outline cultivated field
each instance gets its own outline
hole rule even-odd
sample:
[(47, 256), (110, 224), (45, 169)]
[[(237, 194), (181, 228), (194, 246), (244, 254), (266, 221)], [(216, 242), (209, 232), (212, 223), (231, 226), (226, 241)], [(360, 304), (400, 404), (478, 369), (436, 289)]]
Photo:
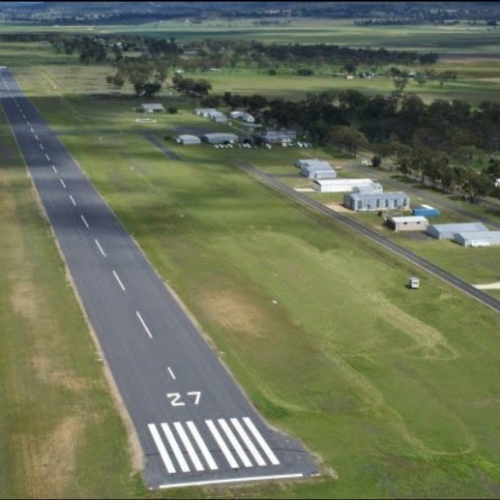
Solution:
[[(57, 65), (68, 57), (53, 55), (48, 47), (0, 48), (26, 91), (169, 285), (177, 292), (215, 343), (220, 354), (269, 423), (299, 438), (321, 461), (324, 474), (315, 481), (224, 489), (169, 491), (168, 497), (343, 498), (499, 497), (500, 471), (497, 459), (500, 448), (500, 317), (457, 291), (268, 189), (234, 167), (234, 161), (249, 161), (269, 172), (288, 173), (295, 159), (307, 152), (288, 149), (258, 150), (217, 150), (208, 146), (179, 147), (165, 142), (184, 160), (170, 161), (140, 134), (147, 131), (160, 138), (180, 126), (210, 127), (211, 123), (191, 114), (190, 103), (161, 95), (161, 103), (176, 102), (182, 111), (176, 115), (155, 115), (156, 123), (136, 123), (138, 99), (113, 97), (103, 81), (110, 68)], [(124, 428), (107, 392), (101, 364), (76, 302), (72, 299), (47, 225), (40, 216), (25, 173), (5, 126), (0, 137), (2, 148), (12, 152), (2, 157), (0, 215), (6, 223), (2, 233), (1, 261), (12, 273), (1, 273), (2, 295), (0, 299), (0, 332), (14, 332), (0, 348), (2, 380), (0, 400), (10, 413), (0, 416), (0, 497), (162, 497), (166, 494), (143, 492), (132, 468)], [(415, 250), (455, 269), (462, 265), (463, 249), (411, 242)], [(304, 91), (308, 78), (296, 77), (281, 92)], [(405, 288), (408, 275), (421, 275), (421, 290), (411, 291)], [(258, 75), (254, 81), (281, 91), (273, 77)], [(308, 155), (335, 158), (332, 152), (310, 149)], [(217, 93), (225, 90), (223, 79), (218, 74), (214, 81)], [(486, 269), (497, 262), (493, 253), (480, 265)], [(15, 51), (23, 49), (26, 57), (17, 59)]]

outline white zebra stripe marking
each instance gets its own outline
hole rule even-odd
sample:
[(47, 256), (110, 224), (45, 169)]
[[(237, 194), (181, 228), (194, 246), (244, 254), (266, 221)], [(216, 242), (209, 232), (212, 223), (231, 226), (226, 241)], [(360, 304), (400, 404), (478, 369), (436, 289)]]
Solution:
[(190, 468), (185, 460), (183, 455), (175, 438), (168, 424), (163, 422), (161, 425), (165, 435), (174, 454), (183, 472), (189, 472)]
[(213, 436), (219, 446), (230, 466), (234, 469), (238, 469), (239, 466), (234, 457), (228, 448), (226, 444), (221, 436), (212, 420), (205, 420), (205, 421)]
[(230, 441), (245, 467), (252, 467), (252, 463), (236, 438), (231, 429), (227, 423), (224, 419), (218, 419), (219, 424)]
[(165, 447), (158, 431), (154, 424), (148, 424), (148, 427), (158, 449), (161, 457), (166, 468), (169, 473), (175, 473), (176, 471)]
[(262, 448), (273, 465), (278, 465), (281, 464), (266, 442), (258, 430), (253, 423), (250, 418), (244, 416), (243, 420), (246, 425), (249, 429), (261, 447)]
[(218, 467), (195, 425), (192, 421), (188, 421), (186, 424), (195, 440), (204, 458), (208, 465), (211, 470), (217, 470)]
[(180, 422), (174, 422), (174, 426), (182, 441), (184, 446), (187, 451), (194, 466), (197, 471), (203, 471), (204, 468), (195, 451), (189, 439)]
[(232, 424), (249, 450), (253, 457), (259, 466), (265, 466), (266, 463), (250, 439), (248, 435), (245, 430), (240, 423), (236, 418), (231, 418), (230, 420)]

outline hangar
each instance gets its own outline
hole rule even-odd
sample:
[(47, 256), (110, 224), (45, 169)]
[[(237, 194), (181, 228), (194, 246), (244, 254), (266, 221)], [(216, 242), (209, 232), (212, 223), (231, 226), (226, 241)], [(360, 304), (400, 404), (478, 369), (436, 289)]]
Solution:
[(468, 232), (464, 232), (456, 233), (453, 238), (456, 242), (465, 247), (480, 247), (485, 246), (500, 245), (500, 231), (472, 231)]
[(160, 103), (142, 103), (140, 109), (141, 111), (147, 113), (160, 112), (164, 112), (165, 110), (162, 104)]
[(187, 134), (182, 134), (177, 137), (176, 142), (183, 145), (188, 145), (201, 144), (201, 139), (198, 137), (193, 135)]
[(238, 136), (234, 134), (230, 133), (207, 133), (202, 136), (202, 140), (203, 140), (211, 144), (223, 144), (236, 143), (238, 140)]
[(348, 208), (355, 211), (371, 211), (397, 209), (409, 209), (410, 199), (408, 195), (404, 192), (370, 193), (355, 192), (344, 195), (344, 199), (343, 204)]
[(315, 191), (323, 193), (342, 192), (351, 192), (355, 188), (360, 186), (364, 186), (374, 184), (371, 179), (339, 179), (315, 179), (312, 186)]
[(435, 238), (440, 239), (454, 239), (454, 235), (458, 233), (475, 232), (475, 231), (484, 232), (488, 231), (488, 228), (483, 224), (479, 222), (475, 222), (471, 223), (451, 223), (445, 224), (429, 225), (427, 229), (427, 233)]

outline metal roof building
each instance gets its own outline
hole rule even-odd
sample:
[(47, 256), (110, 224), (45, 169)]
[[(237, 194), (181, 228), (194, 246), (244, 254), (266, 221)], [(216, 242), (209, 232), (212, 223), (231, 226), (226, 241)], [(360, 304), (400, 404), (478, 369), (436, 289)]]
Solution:
[(374, 184), (371, 179), (325, 179), (324, 180), (318, 179), (314, 180), (312, 186), (314, 190), (323, 193), (330, 192), (328, 193), (337, 192), (351, 192), (355, 188), (360, 186), (364, 186)]
[(476, 247), (496, 245), (500, 245), (500, 231), (471, 231), (465, 232), (455, 233), (453, 240), (465, 247)]
[(427, 233), (435, 238), (440, 239), (453, 239), (456, 233), (461, 233), (475, 231), (481, 231), (483, 232), (488, 231), (488, 228), (483, 224), (479, 222), (475, 222), (471, 223), (451, 223), (445, 224), (429, 225), (427, 229)]
[(201, 144), (201, 139), (198, 137), (193, 135), (187, 134), (182, 134), (177, 137), (176, 142), (183, 145), (186, 145)]
[(395, 216), (387, 219), (386, 223), (387, 227), (396, 231), (406, 231), (425, 230), (428, 225), (428, 221), (425, 217), (421, 216)]
[(230, 133), (207, 133), (202, 136), (202, 140), (203, 140), (211, 144), (215, 144), (236, 143), (238, 140), (238, 136), (234, 134)]
[(160, 103), (145, 103), (141, 104), (141, 111), (144, 112), (150, 113), (155, 112), (164, 112), (165, 110), (162, 104)]
[(292, 130), (281, 130), (279, 131), (267, 131), (260, 134), (259, 133), (259, 137), (267, 143), (274, 144), (280, 144), (285, 141), (291, 141), (296, 139), (296, 131)]
[(218, 111), (214, 108), (198, 108), (196, 109), (195, 110), (195, 114), (199, 116), (208, 117), (209, 117), (210, 114)]
[(408, 209), (410, 204), (410, 198), (405, 192), (383, 192), (381, 193), (349, 193), (344, 196), (343, 204), (348, 208), (355, 211), (371, 211), (397, 209)]

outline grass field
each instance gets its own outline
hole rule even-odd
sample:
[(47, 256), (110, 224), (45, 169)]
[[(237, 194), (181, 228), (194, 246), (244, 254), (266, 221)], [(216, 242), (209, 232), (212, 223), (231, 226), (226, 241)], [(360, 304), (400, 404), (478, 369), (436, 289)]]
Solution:
[[(471, 299), (326, 220), (274, 193), (234, 167), (234, 160), (250, 161), (270, 172), (289, 173), (297, 156), (297, 150), (218, 150), (208, 147), (172, 147), (184, 160), (170, 161), (139, 134), (145, 130), (160, 137), (174, 127), (210, 125), (184, 108), (180, 114), (155, 117), (156, 124), (137, 124), (134, 99), (97, 98), (91, 94), (110, 92), (103, 83), (107, 68), (61, 66), (43, 59), (28, 65), (33, 55), (27, 47), (27, 56), (15, 69), (20, 83), (165, 279), (174, 288), (215, 343), (225, 361), (269, 423), (299, 438), (320, 460), (325, 474), (316, 481), (222, 489), (190, 490), (150, 493), (141, 490), (138, 476), (132, 476), (124, 428), (114, 407), (80, 310), (71, 296), (47, 225), (38, 213), (31, 188), (5, 126), (0, 141), (13, 152), (2, 157), (0, 215), (4, 223), (0, 259), (12, 273), (1, 274), (0, 330), (13, 333), (0, 348), (0, 403), (10, 411), (0, 417), (0, 496), (6, 497), (223, 498), (497, 498), (500, 490), (500, 469), (497, 458), (500, 450), (500, 317)], [(414, 244), (418, 252), (433, 252), (433, 259), (452, 262), (460, 249)], [(405, 288), (408, 275), (421, 275), (421, 290), (411, 291)], [(491, 253), (480, 266), (494, 266), (496, 257)], [(14, 288), (25, 280), (32, 296)], [(309, 155), (324, 157), (327, 153), (311, 148)], [(12, 300), (20, 293), (17, 309)]]

